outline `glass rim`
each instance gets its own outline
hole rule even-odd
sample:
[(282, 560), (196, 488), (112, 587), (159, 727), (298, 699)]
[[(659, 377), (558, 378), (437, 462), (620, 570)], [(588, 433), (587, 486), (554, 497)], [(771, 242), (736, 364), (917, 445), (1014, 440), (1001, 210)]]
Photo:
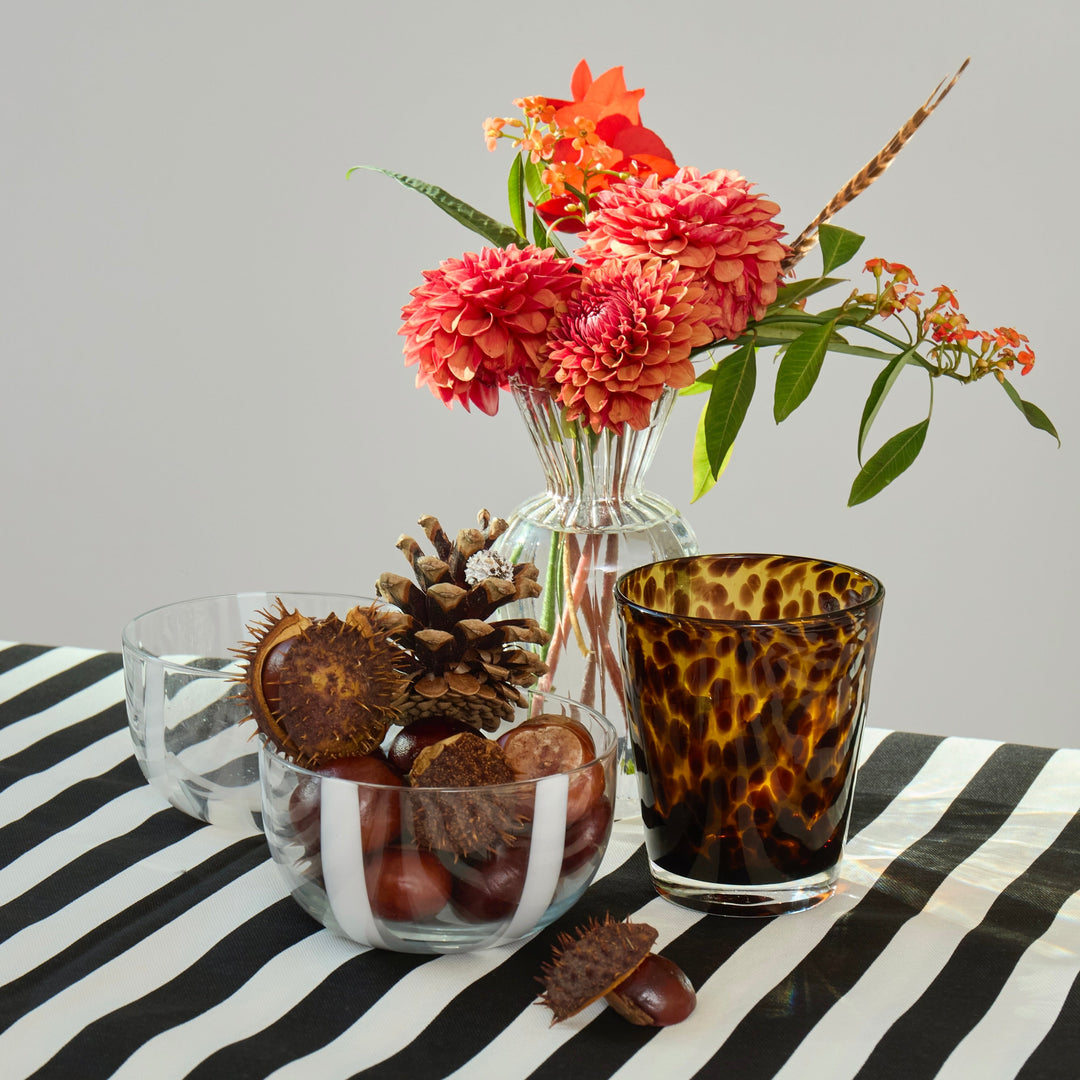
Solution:
[[(646, 615), (688, 622), (705, 626), (718, 626), (743, 628), (827, 624), (861, 615), (883, 602), (886, 588), (877, 576), (846, 563), (841, 563), (831, 559), (778, 553), (754, 552), (733, 552), (729, 553), (700, 553), (644, 564), (626, 571), (616, 581), (614, 591), (616, 606), (629, 608)], [(799, 563), (820, 564), (823, 569), (841, 570), (860, 575), (873, 585), (873, 591), (870, 596), (831, 612), (772, 619), (752, 618), (716, 618), (670, 612), (633, 601), (624, 590), (624, 583), (632, 576), (648, 568), (655, 568), (677, 563), (687, 563), (699, 560), (743, 560), (747, 559), (769, 560), (782, 559)]]
[[(338, 780), (358, 787), (389, 791), (428, 792), (447, 793), (506, 792), (533, 785), (550, 777), (544, 776), (473, 787), (449, 786), (419, 787), (385, 784), (333, 776), (300, 765), (289, 760), (276, 750), (260, 731), (254, 735), (258, 742), (260, 758), (264, 754), (289, 771), (322, 781)], [(524, 691), (570, 705), (590, 713), (590, 718), (599, 724), (606, 738), (607, 746), (603, 751), (596, 750), (594, 757), (573, 769), (551, 775), (562, 775), (573, 778), (603, 764), (605, 760), (615, 754), (618, 748), (618, 733), (610, 719), (592, 706), (542, 690)], [(519, 723), (524, 723), (533, 718), (527, 716)], [(563, 714), (566, 719), (577, 719)]]
[[(273, 598), (302, 596), (323, 599), (335, 598), (368, 603), (383, 602), (371, 597), (336, 592), (299, 590), (273, 590), (253, 589), (227, 593), (211, 594), (168, 602), (149, 609), (129, 619), (121, 631), (121, 643), (123, 652), (139, 659), (150, 660), (174, 671), (190, 671), (209, 678), (235, 679), (235, 674), (198, 667), (168, 659), (136, 643), (134, 636), (137, 624), (144, 620), (171, 610), (189, 606), (250, 597), (263, 596)], [(235, 643), (238, 647), (242, 645), (242, 638)]]

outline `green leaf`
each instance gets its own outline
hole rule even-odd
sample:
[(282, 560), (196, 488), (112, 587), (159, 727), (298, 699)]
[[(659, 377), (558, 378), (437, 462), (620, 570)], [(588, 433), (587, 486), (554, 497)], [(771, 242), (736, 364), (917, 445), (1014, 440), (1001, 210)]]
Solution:
[(775, 309), (789, 306), (802, 299), (841, 283), (846, 279), (840, 278), (821, 277), (802, 281), (794, 281), (782, 286), (778, 290), (776, 299), (769, 309)]
[(871, 426), (878, 413), (885, 398), (894, 384), (899, 374), (908, 363), (915, 350), (914, 346), (894, 357), (877, 376), (865, 403), (859, 427), (857, 453), (861, 465), (864, 445)]
[(786, 348), (777, 372), (774, 393), (774, 418), (778, 424), (792, 413), (807, 397), (818, 377), (833, 334), (834, 324), (830, 322), (807, 329)]
[(525, 157), (523, 169), (524, 181), (530, 197), (534, 204), (546, 201), (550, 194), (550, 189), (541, 181), (542, 173), (539, 165)]
[(704, 437), (708, 464), (714, 479), (722, 472), (753, 396), (756, 384), (756, 351), (753, 343), (749, 343), (722, 359), (716, 366), (710, 396), (703, 412)]
[(519, 234), (513, 227), (500, 222), (450, 194), (440, 187), (408, 176), (377, 167), (361, 165), (348, 170), (347, 177), (361, 169), (379, 172), (426, 196), (447, 214), (496, 246), (504, 247), (519, 240)]
[(923, 446), (929, 423), (929, 417), (892, 437), (877, 451), (863, 467), (853, 482), (847, 506), (853, 506), (870, 499), (895, 479), (912, 464)]
[(857, 253), (865, 238), (859, 234), (831, 225), (823, 224), (817, 229), (823, 262), (822, 274), (826, 275), (836, 268), (845, 264)]
[(527, 238), (526, 227), (524, 189), (523, 166), (521, 154), (514, 154), (511, 165), (508, 178), (508, 195), (509, 207), (512, 221), (519, 235), (523, 239)]
[(733, 445), (729, 447), (719, 470), (714, 476), (709, 460), (706, 437), (706, 417), (707, 409), (703, 409), (699, 417), (693, 448), (692, 462), (693, 474), (693, 494), (690, 502), (695, 502), (712, 488), (729, 463), (733, 449)]
[(1053, 436), (1060, 448), (1061, 440), (1052, 422), (1040, 408), (1032, 403), (1022, 399), (1017, 391), (1008, 380), (1002, 377), (1001, 384), (1010, 399), (1023, 414), (1030, 425)]

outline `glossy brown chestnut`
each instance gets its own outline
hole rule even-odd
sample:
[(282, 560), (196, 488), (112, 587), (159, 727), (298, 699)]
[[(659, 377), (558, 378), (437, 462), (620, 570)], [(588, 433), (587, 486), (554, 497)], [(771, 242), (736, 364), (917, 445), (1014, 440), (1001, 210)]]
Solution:
[(611, 803), (605, 798), (601, 798), (588, 809), (587, 813), (567, 829), (564, 844), (564, 856), (561, 868), (561, 875), (570, 874), (584, 866), (593, 858), (601, 844), (606, 840), (612, 824), (613, 816)]
[[(596, 758), (595, 746), (585, 726), (569, 717), (545, 716), (526, 721), (500, 737), (498, 741), (518, 779), (527, 780), (578, 769)], [(571, 780), (568, 800), (567, 821), (570, 825), (582, 818), (603, 794), (605, 778), (602, 765), (598, 764), (574, 776)]]
[(368, 858), (365, 863), (365, 875), (371, 910), (376, 917), (392, 921), (408, 921), (421, 922), (435, 916), (446, 904), (450, 895), (452, 883), (451, 873), (435, 855), (413, 848), (388, 847)]
[(392, 741), (387, 751), (387, 757), (392, 766), (403, 775), (407, 775), (420, 751), (427, 747), (459, 733), (477, 730), (464, 722), (451, 717), (433, 716), (414, 721), (400, 731)]
[(507, 917), (515, 910), (523, 889), (529, 862), (529, 843), (520, 839), (513, 846), (503, 847), (483, 862), (473, 863), (459, 862), (455, 868), (455, 880), (453, 885), (452, 900), (455, 910), (465, 919), (478, 922), (499, 920)]
[(651, 952), (627, 977), (605, 996), (605, 1000), (623, 1017), (636, 1025), (647, 1026), (667, 1026), (681, 1022), (692, 1013), (696, 1005), (696, 993), (685, 973), (669, 959)]
[(396, 791), (386, 789), (403, 787), (403, 779), (380, 754), (336, 758), (322, 763), (315, 769), (320, 775), (358, 782), (357, 790), (360, 807), (362, 850), (366, 854), (393, 843), (401, 834), (401, 812), (400, 797)]
[(271, 712), (276, 713), (280, 707), (280, 679), (284, 658), (295, 642), (296, 638), (290, 637), (280, 642), (272, 648), (266, 657), (261, 669), (261, 688), (267, 706)]

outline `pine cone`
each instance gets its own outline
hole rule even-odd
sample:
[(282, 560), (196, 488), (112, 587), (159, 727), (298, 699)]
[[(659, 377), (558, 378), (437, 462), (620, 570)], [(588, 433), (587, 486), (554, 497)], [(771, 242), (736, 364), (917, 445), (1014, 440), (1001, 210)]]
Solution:
[(537, 651), (519, 646), (546, 644), (551, 636), (533, 619), (492, 620), (490, 616), (502, 605), (539, 595), (538, 570), (532, 563), (510, 564), (489, 549), (508, 524), (482, 510), (478, 516), (479, 528), (462, 530), (452, 543), (435, 516), (423, 516), (419, 521), (436, 554), (427, 556), (412, 537), (402, 535), (397, 544), (411, 564), (416, 582), (395, 573), (382, 573), (375, 587), (380, 598), (400, 609), (385, 616), (390, 639), (409, 654), (409, 688), (400, 704), (403, 724), (435, 714), (455, 717), (491, 731), (513, 716), (515, 707), (526, 703), (518, 687), (530, 687), (547, 668)]

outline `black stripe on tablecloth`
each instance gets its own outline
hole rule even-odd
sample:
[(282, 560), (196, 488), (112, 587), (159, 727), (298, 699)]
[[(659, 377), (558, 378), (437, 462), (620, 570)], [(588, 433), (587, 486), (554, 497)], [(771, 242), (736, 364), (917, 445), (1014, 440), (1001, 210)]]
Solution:
[(31, 716), (48, 708), (122, 669), (122, 658), (116, 653), (102, 653), (90, 657), (29, 687), (22, 692), (0, 703), (0, 728)]
[(0, 761), (0, 791), (23, 778), (40, 772), (70, 757), (101, 739), (127, 727), (126, 709), (123, 703), (118, 703), (78, 722), (62, 727), (40, 738), (22, 750)]
[[(882, 741), (859, 770), (850, 828), (852, 837), (867, 827), (912, 781), (942, 740), (938, 737), (893, 732)], [(632, 1027), (611, 1010), (605, 1010), (580, 1032), (565, 1043), (531, 1074), (531, 1080), (561, 1080), (574, 1075), (611, 1075), (655, 1035), (655, 1028)], [(748, 940), (769, 923), (770, 919), (726, 919), (705, 917), (667, 945), (661, 952), (680, 966), (695, 986), (702, 986)], [(777, 960), (786, 968), (784, 957)]]
[[(264, 965), (280, 953), (322, 929), (288, 896), (260, 911), (220, 941), (183, 972), (131, 1004), (114, 1011), (88, 1025), (34, 1074), (35, 1080), (67, 1080), (71, 1077), (108, 1076), (142, 1045), (162, 1032), (196, 1017), (228, 997)], [(235, 1072), (234, 1076), (253, 1075), (249, 1072)]]
[(1054, 1024), (1041, 1043), (1029, 1057), (1017, 1074), (1016, 1080), (1076, 1080), (1080, 1058), (1080, 974), (1075, 979)]
[[(891, 862), (859, 904), (839, 918), (818, 944), (743, 1019), (697, 1077), (711, 1077), (730, 1069), (747, 1068), (752, 1075), (770, 1076), (781, 1067), (827, 1010), (853, 987), (906, 921), (918, 914), (943, 880), (999, 829), (1042, 770), (1052, 750), (1006, 744), (995, 750), (950, 806), (936, 825)], [(902, 1069), (896, 1075), (908, 1080), (913, 1074)]]
[[(942, 1065), (954, 1048), (984, 1016), (1027, 947), (1048, 929), (1062, 904), (1080, 888), (1080, 814), (1074, 816), (1052, 843), (1026, 871), (1009, 884), (995, 900), (980, 924), (969, 931), (923, 995), (894, 1023), (867, 1060), (859, 1075), (868, 1079), (888, 1075), (890, 1062), (902, 1061), (920, 1075), (933, 1075)], [(1080, 1052), (1071, 1057), (1074, 1078), (1080, 1071)], [(1072, 1033), (1080, 1051), (1080, 1035)]]
[(7, 865), (54, 834), (72, 826), (118, 796), (145, 784), (144, 778), (133, 756), (124, 759), (98, 776), (86, 778), (58, 792), (54, 797), (20, 817), (0, 827), (0, 868)]
[(52, 651), (52, 646), (25, 644), (15, 644), (0, 650), (0, 675), (4, 674), (25, 663), (47, 652)]
[(263, 837), (247, 837), (222, 850), (107, 920), (36, 968), (0, 989), (0, 1031), (107, 962), (124, 952), (268, 858)]
[(201, 827), (198, 821), (170, 807), (152, 815), (131, 831), (111, 839), (80, 855), (0, 908), (0, 942), (30, 925), (48, 917), (119, 873), (179, 841)]
[[(436, 960), (434, 956), (372, 950), (353, 957), (333, 970), (314, 990), (264, 1030), (221, 1048), (205, 1059), (184, 1080), (219, 1080), (223, 1077), (264, 1077), (288, 1062), (315, 1052), (338, 1036), (367, 1011), (400, 980), (416, 968)], [(406, 1012), (400, 1019), (402, 1025), (410, 1022)]]

